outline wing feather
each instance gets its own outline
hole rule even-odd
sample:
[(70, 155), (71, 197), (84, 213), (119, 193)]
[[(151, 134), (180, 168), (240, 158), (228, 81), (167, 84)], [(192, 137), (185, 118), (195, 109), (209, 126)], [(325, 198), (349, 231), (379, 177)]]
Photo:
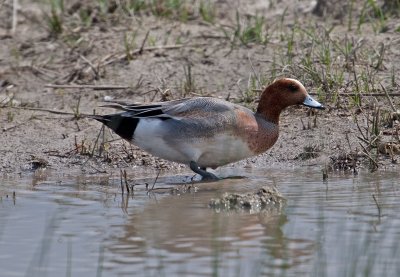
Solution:
[(198, 98), (185, 99), (149, 104), (126, 104), (122, 102), (113, 102), (110, 104), (103, 105), (102, 107), (108, 107), (124, 111), (127, 117), (128, 116), (139, 118), (172, 118), (181, 120), (184, 119), (197, 119), (207, 117), (214, 117), (227, 112), (233, 112), (234, 108), (234, 104), (221, 100), (209, 97), (196, 97)]

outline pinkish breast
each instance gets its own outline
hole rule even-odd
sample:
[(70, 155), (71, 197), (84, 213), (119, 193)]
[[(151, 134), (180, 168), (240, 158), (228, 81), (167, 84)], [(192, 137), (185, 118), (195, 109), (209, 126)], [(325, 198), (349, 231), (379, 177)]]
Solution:
[(250, 114), (244, 111), (236, 111), (237, 116), (241, 119), (237, 121), (239, 126), (237, 135), (243, 138), (247, 142), (249, 147), (252, 152), (256, 155), (260, 154), (266, 151), (274, 145), (278, 138), (279, 134), (279, 127), (277, 124), (267, 121), (259, 115)]
[(279, 134), (279, 126), (276, 124), (260, 119), (256, 121), (258, 121), (258, 131), (253, 135), (248, 137), (249, 145), (250, 149), (256, 154), (260, 154), (266, 151), (274, 145), (278, 138)]

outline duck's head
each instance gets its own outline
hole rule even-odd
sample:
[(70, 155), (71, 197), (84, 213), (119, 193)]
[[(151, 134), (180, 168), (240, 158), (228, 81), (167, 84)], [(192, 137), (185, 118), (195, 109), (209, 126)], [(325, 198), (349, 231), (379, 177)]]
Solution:
[(256, 112), (263, 116), (268, 120), (275, 123), (278, 123), (280, 114), (282, 110), (289, 106), (294, 105), (302, 105), (313, 108), (320, 109), (325, 109), (325, 107), (317, 101), (312, 98), (307, 92), (304, 86), (297, 80), (289, 78), (283, 78), (275, 81), (271, 84), (265, 88), (261, 95), (258, 107)]

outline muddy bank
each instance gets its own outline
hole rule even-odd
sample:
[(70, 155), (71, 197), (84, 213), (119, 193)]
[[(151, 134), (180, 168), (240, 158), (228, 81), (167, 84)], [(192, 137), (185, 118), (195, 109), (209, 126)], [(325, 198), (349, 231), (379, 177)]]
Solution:
[[(112, 2), (103, 7), (96, 1), (81, 4), (75, 0), (61, 7), (34, 1), (20, 1), (14, 33), (12, 31), (12, 4), (7, 0), (0, 10), (0, 172), (7, 173), (28, 172), (43, 167), (59, 170), (78, 169), (93, 173), (104, 173), (123, 168), (151, 168), (189, 172), (183, 166), (158, 159), (123, 141), (109, 131), (101, 132), (101, 125), (86, 118), (80, 118), (80, 114), (109, 113), (114, 111), (99, 107), (107, 99), (141, 102), (161, 101), (201, 95), (218, 97), (254, 108), (260, 89), (277, 77), (285, 76), (299, 78), (311, 93), (329, 108), (324, 111), (313, 112), (301, 107), (294, 107), (285, 111), (281, 119), (281, 135), (275, 146), (265, 154), (231, 165), (240, 167), (295, 166), (317, 166), (322, 168), (340, 160), (341, 155), (355, 152), (361, 165), (366, 168), (378, 166), (379, 170), (397, 166), (399, 138), (399, 120), (394, 113), (399, 106), (398, 72), (400, 63), (398, 20), (395, 15), (387, 15), (384, 21), (374, 17), (369, 6), (366, 19), (361, 22), (362, 11), (354, 7), (352, 22), (345, 14), (341, 19), (314, 16), (311, 2), (304, 1), (300, 8), (294, 8), (290, 1), (275, 2), (253, 1), (242, 3), (223, 1), (211, 1), (205, 6), (196, 1), (172, 7), (162, 2), (156, 7), (149, 3), (139, 7), (130, 7)], [(105, 90), (92, 89), (101, 86), (123, 86)], [(69, 115), (51, 113), (45, 110), (65, 112)], [(47, 87), (49, 83), (68, 87)]]

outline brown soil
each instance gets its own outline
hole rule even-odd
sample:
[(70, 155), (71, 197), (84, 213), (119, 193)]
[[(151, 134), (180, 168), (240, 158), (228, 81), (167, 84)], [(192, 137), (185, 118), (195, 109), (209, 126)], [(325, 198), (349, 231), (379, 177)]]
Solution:
[[(160, 4), (156, 7), (143, 7), (137, 12), (125, 10), (111, 0), (105, 7), (100, 5), (101, 1), (66, 1), (63, 10), (55, 7), (54, 12), (62, 21), (62, 32), (58, 33), (55, 26), (49, 27), (50, 6), (47, 2), (20, 0), (16, 28), (12, 34), (12, 1), (0, 1), (0, 172), (7, 173), (23, 172), (42, 167), (48, 167), (58, 170), (81, 169), (94, 173), (106, 172), (120, 168), (133, 168), (140, 170), (147, 168), (179, 169), (183, 166), (158, 159), (121, 140), (106, 130), (95, 143), (101, 129), (100, 123), (84, 118), (79, 118), (79, 114), (110, 113), (110, 109), (100, 107), (106, 98), (136, 102), (160, 101), (202, 95), (219, 97), (254, 107), (257, 93), (251, 89), (261, 87), (255, 76), (265, 85), (280, 76), (300, 78), (310, 92), (318, 92), (317, 98), (327, 106), (327, 110), (312, 112), (303, 107), (293, 107), (285, 111), (281, 119), (281, 135), (275, 146), (265, 154), (232, 165), (253, 167), (306, 165), (325, 166), (331, 159), (343, 153), (357, 152), (367, 161), (365, 153), (373, 155), (373, 149), (362, 149), (360, 144), (362, 136), (354, 118), (358, 118), (361, 129), (380, 110), (380, 141), (398, 145), (398, 121), (380, 85), (384, 86), (388, 93), (398, 93), (397, 81), (400, 64), (400, 38), (398, 17), (387, 17), (383, 23), (369, 13), (366, 21), (358, 31), (357, 26), (362, 10), (354, 10), (352, 28), (348, 31), (348, 17), (327, 19), (313, 16), (311, 1), (302, 1), (294, 6), (291, 1), (241, 1), (202, 1), (212, 4), (213, 18), (210, 24), (199, 11), (199, 1), (186, 1), (184, 7), (169, 10), (164, 1), (147, 1)], [(326, 81), (326, 67), (319, 58), (312, 57), (319, 75), (314, 78), (299, 62), (324, 41), (313, 40), (306, 33), (313, 28), (315, 36), (332, 28), (328, 36), (335, 42), (352, 41), (355, 50), (351, 57), (338, 52), (333, 43), (329, 48), (335, 58), (332, 63), (336, 71), (343, 70), (344, 81), (337, 85)], [(264, 39), (246, 41), (235, 36), (237, 11), (243, 23), (263, 16)], [(74, 85), (115, 85), (128, 87), (123, 89), (97, 90), (89, 88), (48, 88), (45, 84)], [(397, 166), (394, 162), (398, 153), (381, 152), (377, 161), (380, 169)], [(357, 88), (364, 93), (381, 93), (376, 97), (362, 96), (361, 104), (357, 105), (345, 93), (354, 93)], [(30, 108), (65, 112), (71, 115), (56, 114)], [(393, 96), (391, 100), (395, 108), (399, 106), (399, 97)], [(99, 147), (104, 140), (112, 141)], [(289, 44), (291, 35), (294, 39), (293, 45)]]

